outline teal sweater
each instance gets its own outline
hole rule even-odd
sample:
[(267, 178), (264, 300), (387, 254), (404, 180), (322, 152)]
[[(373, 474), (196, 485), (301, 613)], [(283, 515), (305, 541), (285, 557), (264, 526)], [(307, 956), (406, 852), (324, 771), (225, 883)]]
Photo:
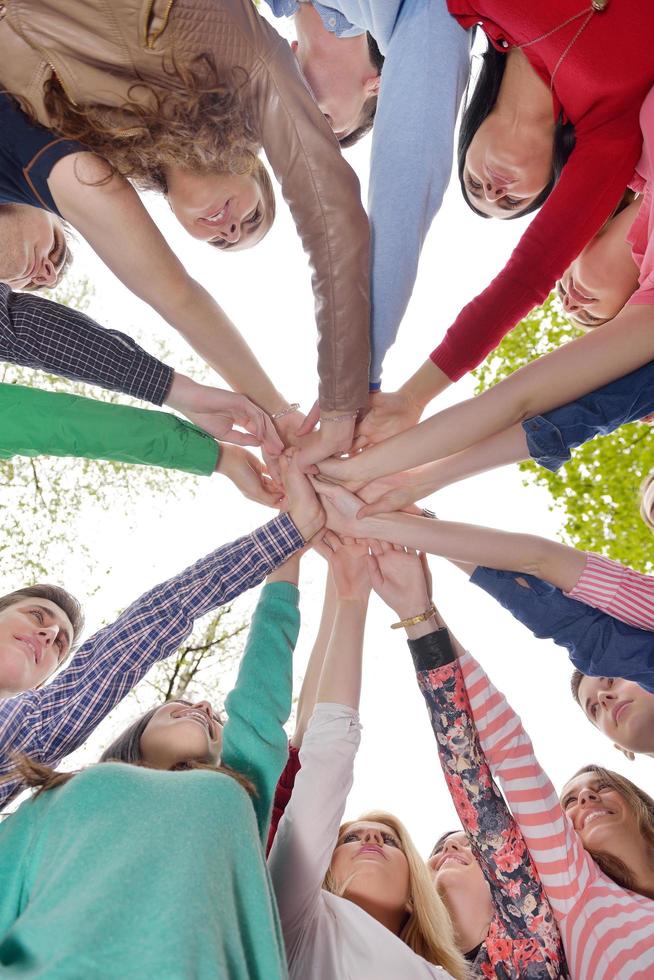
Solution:
[(204, 770), (164, 772), (111, 763), (91, 767), (62, 786), (25, 802), (0, 825), (0, 975), (7, 976), (105, 980), (277, 980), (287, 977), (283, 943), (263, 850), (275, 786), (287, 758), (287, 740), (282, 726), (291, 712), (292, 656), (299, 628), (298, 589), (286, 583), (272, 583), (263, 589), (253, 620), (236, 686), (227, 699), (229, 719), (225, 727), (222, 761), (252, 779), (258, 792), (254, 800), (229, 776)]
[(142, 409), (16, 385), (0, 384), (0, 459), (16, 455), (31, 456), (43, 455), (74, 456), (172, 468), (200, 475), (209, 475), (214, 471), (218, 457), (218, 445), (214, 439), (196, 426), (169, 413)]

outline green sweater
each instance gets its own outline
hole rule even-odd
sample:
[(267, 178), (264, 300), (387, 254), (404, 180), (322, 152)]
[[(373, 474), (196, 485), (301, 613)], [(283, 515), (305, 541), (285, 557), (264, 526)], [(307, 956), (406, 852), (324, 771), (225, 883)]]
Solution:
[(222, 760), (254, 781), (258, 793), (254, 800), (229, 776), (204, 770), (165, 772), (112, 763), (90, 767), (64, 785), (25, 802), (0, 825), (0, 976), (113, 980), (282, 980), (287, 976), (282, 938), (263, 850), (275, 786), (287, 758), (287, 741), (283, 728), (291, 710), (292, 654), (299, 629), (298, 590), (285, 582), (264, 587), (253, 620), (236, 686), (227, 699), (229, 719), (225, 727)]
[(165, 467), (202, 475), (209, 475), (215, 470), (219, 448), (215, 440), (202, 430), (188, 422), (168, 413), (96, 401), (91, 399), (16, 385), (0, 384), (0, 458), (9, 458), (14, 455), (33, 456), (42, 455), (73, 456)]

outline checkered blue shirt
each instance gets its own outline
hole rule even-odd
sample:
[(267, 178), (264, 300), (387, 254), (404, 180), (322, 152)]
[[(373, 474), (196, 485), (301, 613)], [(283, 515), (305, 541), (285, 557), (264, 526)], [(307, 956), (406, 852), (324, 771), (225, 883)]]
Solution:
[[(173, 654), (192, 630), (195, 620), (261, 582), (266, 575), (305, 544), (289, 516), (283, 514), (248, 535), (215, 551), (178, 575), (157, 586), (137, 600), (111, 625), (103, 628), (82, 645), (69, 666), (49, 685), (0, 702), (0, 777), (13, 769), (12, 753), (23, 753), (39, 762), (53, 766), (84, 743), (101, 721), (130, 691), (154, 664)], [(0, 805), (9, 801), (22, 787), (17, 779), (0, 785)]]
[(118, 331), (102, 327), (84, 313), (29, 293), (14, 293), (6, 284), (0, 284), (0, 359), (112, 390), (116, 390), (156, 405), (162, 405), (172, 381), (173, 369), (146, 352), (131, 338)]

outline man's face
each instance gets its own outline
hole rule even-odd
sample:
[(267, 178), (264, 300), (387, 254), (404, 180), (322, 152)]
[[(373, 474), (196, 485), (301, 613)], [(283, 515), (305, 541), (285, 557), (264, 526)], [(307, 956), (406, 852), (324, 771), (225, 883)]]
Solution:
[(62, 223), (56, 216), (42, 209), (26, 205), (7, 205), (0, 207), (0, 239), (2, 246), (0, 257), (0, 281), (15, 289), (32, 288), (44, 286), (51, 288), (57, 284), (65, 263), (67, 252), (67, 245)]
[(340, 38), (326, 30), (311, 3), (304, 3), (294, 18), (298, 39), (291, 44), (302, 74), (314, 98), (338, 139), (344, 138), (356, 129), (361, 123), (363, 108), (368, 99), (379, 91), (380, 77), (370, 60), (366, 34), (351, 38)]
[(45, 598), (36, 597), (21, 599), (0, 612), (0, 697), (7, 698), (38, 687), (53, 673), (69, 653), (73, 635), (73, 627), (68, 617), (56, 604)]
[(578, 691), (579, 703), (590, 721), (630, 758), (635, 753), (654, 754), (654, 695), (635, 682), (620, 678), (592, 677), (584, 676), (580, 683)]

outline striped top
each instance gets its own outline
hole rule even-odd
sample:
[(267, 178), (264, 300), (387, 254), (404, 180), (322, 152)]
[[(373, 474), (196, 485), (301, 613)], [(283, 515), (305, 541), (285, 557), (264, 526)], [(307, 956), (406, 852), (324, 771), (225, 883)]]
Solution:
[(625, 623), (647, 630), (654, 631), (654, 577), (638, 572), (602, 555), (588, 553), (586, 557), (586, 565), (575, 587), (567, 595), (603, 611)]
[(558, 923), (572, 977), (576, 980), (646, 980), (654, 976), (654, 901), (622, 888), (607, 877), (585, 850), (569, 819), (563, 813), (555, 789), (535, 758), (532, 744), (520, 720), (501, 693), (496, 690), (481, 667), (468, 653), (460, 660), (480, 741), (492, 773), (500, 782), (509, 805), (526, 841)]

